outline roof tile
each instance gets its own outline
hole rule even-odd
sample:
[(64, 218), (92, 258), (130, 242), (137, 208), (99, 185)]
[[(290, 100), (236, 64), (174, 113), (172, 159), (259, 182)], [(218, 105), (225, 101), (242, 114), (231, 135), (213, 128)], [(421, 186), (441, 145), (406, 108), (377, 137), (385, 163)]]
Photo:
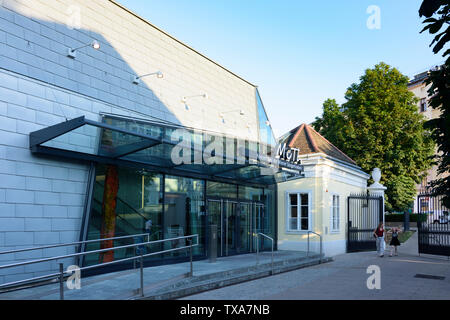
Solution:
[(308, 154), (319, 153), (323, 153), (327, 155), (346, 162), (356, 165), (356, 162), (349, 157), (307, 124), (303, 124), (290, 131), (290, 133), (284, 141), (290, 147), (299, 148), (299, 155)]

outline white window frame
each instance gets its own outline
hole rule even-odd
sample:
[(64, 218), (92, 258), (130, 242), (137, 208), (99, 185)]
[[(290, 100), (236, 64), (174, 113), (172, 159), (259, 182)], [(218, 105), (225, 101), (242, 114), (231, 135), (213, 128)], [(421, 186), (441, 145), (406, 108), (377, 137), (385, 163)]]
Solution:
[[(336, 193), (331, 193), (330, 213), (330, 233), (340, 233), (341, 228), (341, 198), (340, 194)], [(335, 209), (334, 202), (334, 197), (338, 197), (337, 208), (337, 223), (338, 227), (336, 230), (334, 227), (334, 223), (335, 219), (334, 214), (334, 207)]]
[[(311, 216), (312, 208), (312, 194), (311, 190), (290, 190), (285, 192), (285, 202), (286, 206), (285, 209), (286, 213), (285, 216), (286, 220), (285, 227), (286, 233), (295, 234), (302, 234), (312, 230), (312, 214)], [(301, 228), (301, 207), (300, 194), (308, 194), (308, 229), (303, 230), (298, 228)], [(290, 200), (290, 194), (297, 194), (297, 228), (298, 229), (294, 230), (290, 228), (290, 211), (291, 207)]]

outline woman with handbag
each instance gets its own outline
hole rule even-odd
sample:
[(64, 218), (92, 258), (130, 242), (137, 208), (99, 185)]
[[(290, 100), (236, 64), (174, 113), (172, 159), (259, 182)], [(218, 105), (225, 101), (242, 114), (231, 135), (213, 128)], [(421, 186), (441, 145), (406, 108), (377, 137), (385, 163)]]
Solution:
[(384, 257), (384, 253), (385, 245), (384, 236), (385, 232), (383, 223), (381, 221), (380, 223), (376, 229), (374, 230), (373, 234), (376, 239), (377, 248), (377, 252), (380, 257)]

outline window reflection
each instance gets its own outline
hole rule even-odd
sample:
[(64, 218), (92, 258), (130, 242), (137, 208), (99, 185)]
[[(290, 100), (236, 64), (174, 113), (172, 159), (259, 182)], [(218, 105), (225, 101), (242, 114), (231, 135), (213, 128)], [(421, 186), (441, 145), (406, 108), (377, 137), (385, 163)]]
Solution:
[(258, 188), (243, 186), (239, 186), (239, 198), (242, 199), (256, 201), (262, 201), (263, 194), (263, 190), (262, 188)]
[[(148, 240), (152, 241), (198, 234), (199, 246), (193, 248), (193, 256), (204, 256), (206, 252), (207, 225), (205, 207), (205, 189), (207, 198), (230, 199), (236, 207), (235, 217), (239, 216), (239, 221), (230, 226), (228, 236), (240, 247), (235, 253), (253, 251), (256, 247), (254, 232), (261, 232), (274, 238), (275, 213), (275, 187), (266, 189), (203, 180), (155, 173), (131, 168), (118, 167), (114, 170), (118, 184), (116, 197), (111, 198), (105, 197), (105, 186), (107, 179), (108, 165), (98, 165), (96, 169), (96, 173), (88, 231), (87, 240), (105, 238), (101, 233), (105, 218), (103, 214), (105, 205), (115, 212), (112, 237), (142, 234), (146, 235), (113, 241), (115, 247), (144, 242)], [(137, 248), (127, 248), (114, 251), (112, 259), (117, 260), (143, 254), (188, 246), (188, 240), (179, 239), (174, 241), (142, 246)], [(176, 258), (189, 258), (189, 250), (180, 250), (146, 257), (145, 261), (161, 261)], [(103, 258), (96, 254), (86, 255), (84, 266), (96, 264)], [(270, 250), (271, 242), (261, 237), (260, 249)], [(86, 251), (102, 249), (99, 242), (87, 245)]]
[[(105, 206), (114, 206), (115, 210), (115, 216), (113, 220), (113, 237), (148, 233), (148, 236), (137, 237), (117, 240), (114, 241), (114, 246), (120, 246), (147, 241), (147, 239), (154, 240), (162, 239), (162, 207), (161, 203), (162, 193), (161, 187), (162, 179), (162, 175), (139, 170), (124, 168), (118, 168), (118, 175), (119, 187), (115, 198), (104, 198), (106, 165), (98, 165), (96, 169), (96, 175), (93, 195), (91, 212), (88, 229), (88, 240), (104, 238), (106, 236), (101, 232), (104, 218), (101, 213), (104, 211)], [(139, 248), (129, 248), (114, 251), (113, 258), (115, 260), (133, 256), (142, 252), (144, 254), (158, 250), (162, 247), (158, 244)], [(98, 254), (86, 255), (85, 265), (96, 264), (100, 258)], [(87, 246), (86, 251), (96, 250), (101, 248), (100, 243), (92, 243)], [(145, 260), (157, 259), (157, 256), (150, 256)]]
[(210, 197), (228, 198), (235, 199), (237, 198), (237, 186), (232, 184), (223, 183), (219, 182), (207, 181), (207, 196)]
[(258, 111), (259, 129), (260, 137), (260, 141), (269, 145), (275, 146), (276, 145), (276, 141), (266, 113), (261, 99), (258, 90), (256, 90), (256, 96)]
[[(165, 239), (178, 237), (199, 234), (199, 246), (194, 247), (193, 254), (203, 254), (205, 241), (204, 237), (205, 221), (204, 188), (204, 181), (184, 177), (166, 176), (165, 181), (165, 200), (163, 222), (163, 230)], [(170, 249), (178, 247), (182, 247), (188, 245), (188, 241), (182, 239), (165, 243), (165, 249)], [(168, 256), (186, 256), (190, 254), (188, 250), (170, 252)], [(194, 238), (194, 243), (197, 241)]]

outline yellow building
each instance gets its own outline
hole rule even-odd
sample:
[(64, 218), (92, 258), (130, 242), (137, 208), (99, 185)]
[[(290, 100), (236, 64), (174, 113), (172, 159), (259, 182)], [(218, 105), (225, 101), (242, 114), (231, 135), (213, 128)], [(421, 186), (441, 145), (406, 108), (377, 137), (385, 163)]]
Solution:
[(290, 180), (278, 184), (278, 249), (306, 251), (308, 246), (308, 234), (310, 239), (310, 250), (318, 252), (320, 243), (318, 234), (322, 237), (323, 253), (327, 256), (332, 256), (346, 252), (347, 230), (347, 199), (350, 194), (367, 194), (367, 180), (371, 177), (360, 169), (356, 163), (307, 124), (303, 124), (284, 135), (280, 140), (281, 145), (285, 144), (289, 148), (298, 151), (298, 157), (304, 167), (304, 178)]

